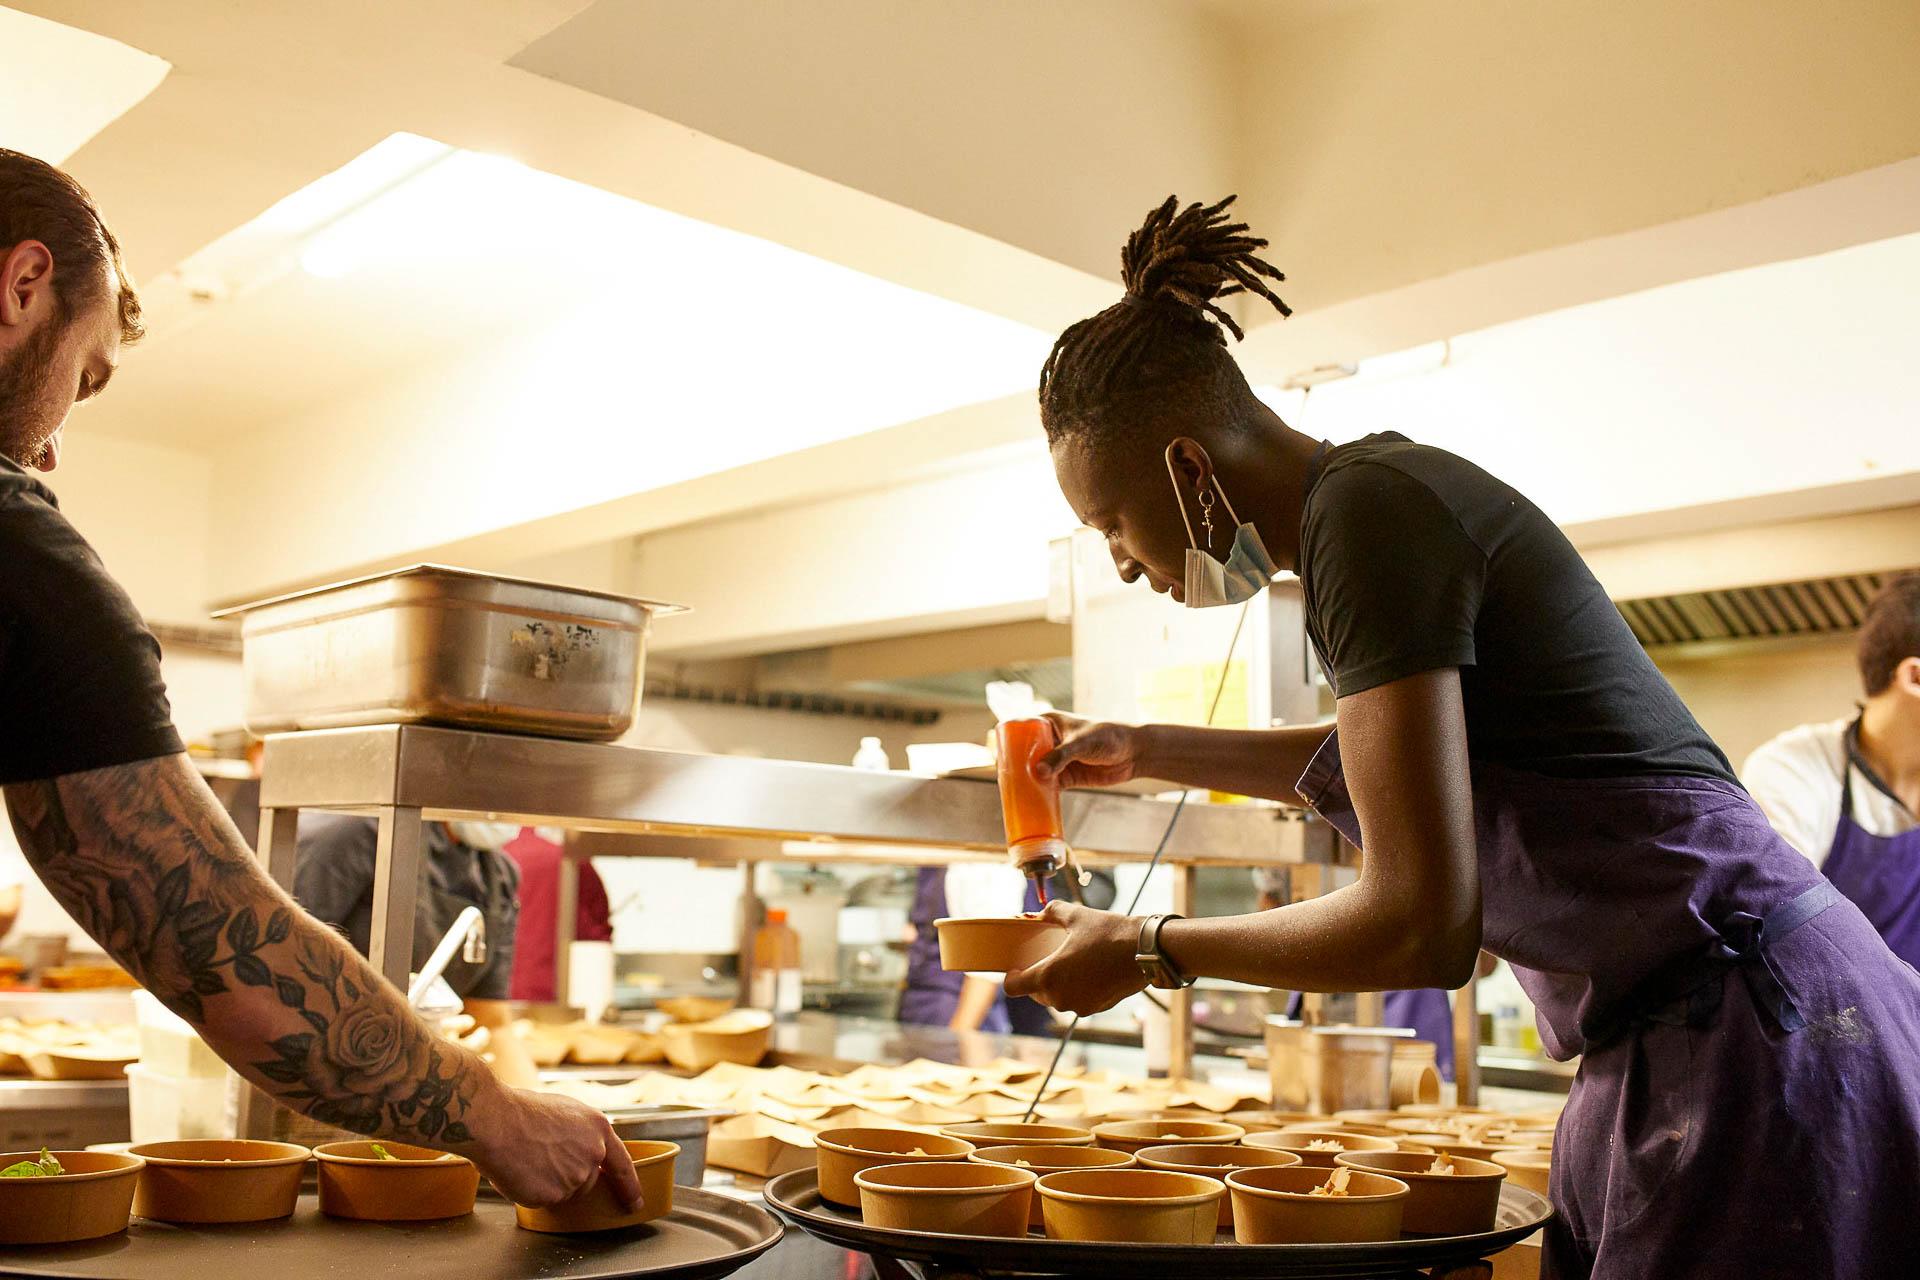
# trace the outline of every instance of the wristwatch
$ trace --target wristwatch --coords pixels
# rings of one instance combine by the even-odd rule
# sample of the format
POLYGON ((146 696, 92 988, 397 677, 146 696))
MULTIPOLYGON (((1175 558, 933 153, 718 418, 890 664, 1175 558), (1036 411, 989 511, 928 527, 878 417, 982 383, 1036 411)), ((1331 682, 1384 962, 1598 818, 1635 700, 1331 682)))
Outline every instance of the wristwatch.
POLYGON ((1147 917, 1142 923, 1135 955, 1136 962, 1152 988, 1174 990, 1190 987, 1195 979, 1183 974, 1163 950, 1160 939, 1161 929, 1167 921, 1185 918, 1175 914, 1158 914, 1147 917))

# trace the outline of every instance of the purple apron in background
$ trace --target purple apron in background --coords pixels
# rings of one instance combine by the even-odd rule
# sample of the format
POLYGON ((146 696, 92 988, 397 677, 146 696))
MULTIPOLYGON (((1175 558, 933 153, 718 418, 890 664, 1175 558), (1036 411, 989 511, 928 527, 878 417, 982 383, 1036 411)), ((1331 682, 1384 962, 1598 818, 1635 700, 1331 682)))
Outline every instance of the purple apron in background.
MULTIPOLYGON (((933 922, 949 914, 945 888, 945 867, 928 866, 919 869, 914 902, 908 918, 915 927, 915 937, 909 948, 906 982, 896 1014, 901 1023, 947 1027, 955 1013, 966 974, 941 968, 937 932, 933 922)), ((1005 993, 1001 991, 978 1030, 1006 1034, 1010 1029, 1005 993)))
MULTIPOLYGON (((1865 917, 1774 832, 1746 793, 1731 782, 1675 776, 1562 780, 1475 762, 1473 776, 1484 949, 1508 960, 1536 1005, 1542 1041, 1555 1059, 1583 1058, 1556 1136, 1546 1277, 1909 1277, 1920 1274, 1920 975, 1890 952, 1865 917)), ((1332 734, 1299 782, 1301 797, 1358 846, 1360 836, 1332 734)))
POLYGON ((1430 1041, 1436 1046, 1436 1066, 1442 1078, 1451 1082, 1454 1068, 1452 1011, 1447 992, 1436 987, 1384 992, 1382 1026, 1411 1027, 1419 1039, 1430 1041))
MULTIPOLYGON (((1895 954, 1910 964, 1920 964, 1920 828, 1890 837, 1872 834, 1852 818, 1851 751, 1843 764, 1839 821, 1821 872, 1850 900, 1858 906, 1895 954)), ((1849 746, 1855 741, 1858 721, 1847 732, 1849 746)))

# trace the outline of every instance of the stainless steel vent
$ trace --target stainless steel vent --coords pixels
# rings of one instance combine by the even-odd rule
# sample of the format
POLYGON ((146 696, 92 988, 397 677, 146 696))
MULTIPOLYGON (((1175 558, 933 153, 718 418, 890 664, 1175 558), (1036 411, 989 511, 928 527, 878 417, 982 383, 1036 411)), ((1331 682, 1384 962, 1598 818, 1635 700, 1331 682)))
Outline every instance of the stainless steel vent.
POLYGON ((1767 585, 1621 600, 1615 603, 1639 640, 1646 646, 1819 635, 1850 631, 1860 626, 1869 603, 1884 583, 1899 574, 1890 572, 1848 575, 1767 585))

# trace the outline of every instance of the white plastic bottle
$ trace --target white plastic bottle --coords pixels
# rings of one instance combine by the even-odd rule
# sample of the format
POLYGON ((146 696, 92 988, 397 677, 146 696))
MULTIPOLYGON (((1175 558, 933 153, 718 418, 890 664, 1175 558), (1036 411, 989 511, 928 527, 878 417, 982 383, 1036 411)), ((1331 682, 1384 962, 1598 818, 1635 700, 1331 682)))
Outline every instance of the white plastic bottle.
POLYGON ((890 757, 878 737, 866 736, 861 739, 861 744, 851 763, 854 768, 868 771, 885 772, 891 769, 890 757))

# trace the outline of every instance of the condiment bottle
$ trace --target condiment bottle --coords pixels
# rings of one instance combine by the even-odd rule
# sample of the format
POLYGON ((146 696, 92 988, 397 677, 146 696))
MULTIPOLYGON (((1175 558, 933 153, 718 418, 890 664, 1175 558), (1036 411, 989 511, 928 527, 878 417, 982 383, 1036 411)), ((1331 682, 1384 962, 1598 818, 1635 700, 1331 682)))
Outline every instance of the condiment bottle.
POLYGON ((802 973, 799 935, 787 922, 787 910, 779 908, 768 908, 764 925, 755 931, 753 942, 751 1006, 772 1012, 778 1018, 790 1017, 799 1012, 802 1005, 802 973))
POLYGON ((1034 766, 1058 744, 1052 723, 1042 717, 1004 721, 998 727, 998 780, 1009 859, 1027 875, 1038 878, 1051 876, 1065 859, 1067 848, 1063 832, 1059 789, 1055 783, 1035 777, 1034 766))

